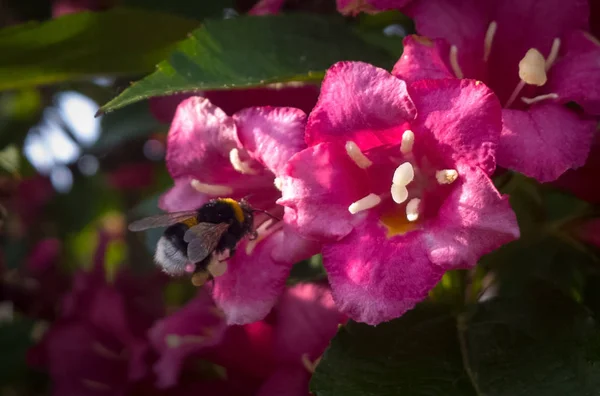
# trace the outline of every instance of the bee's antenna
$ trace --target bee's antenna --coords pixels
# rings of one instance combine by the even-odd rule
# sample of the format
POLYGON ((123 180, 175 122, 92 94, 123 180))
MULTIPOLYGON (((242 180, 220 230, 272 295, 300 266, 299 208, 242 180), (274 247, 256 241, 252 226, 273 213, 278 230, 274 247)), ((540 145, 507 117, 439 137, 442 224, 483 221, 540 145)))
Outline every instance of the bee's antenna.
POLYGON ((260 212, 265 214, 274 219, 278 221, 279 221, 283 220, 279 218, 264 210, 258 209, 254 209, 253 207, 252 211, 253 213, 256 212, 260 212))

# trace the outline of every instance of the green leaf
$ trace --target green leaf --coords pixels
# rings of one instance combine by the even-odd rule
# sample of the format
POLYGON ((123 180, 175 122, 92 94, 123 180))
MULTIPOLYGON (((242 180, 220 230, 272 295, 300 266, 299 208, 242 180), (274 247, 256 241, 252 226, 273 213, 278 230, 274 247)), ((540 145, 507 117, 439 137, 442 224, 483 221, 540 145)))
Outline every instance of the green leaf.
POLYGON ((171 0, 167 1, 161 0, 124 0, 122 4, 126 6, 137 7, 168 13, 179 15, 200 20, 210 17, 219 18, 223 16, 225 8, 234 8, 234 0, 227 0, 197 1, 191 2, 187 0, 171 0))
POLYGON ((7 147, 0 151, 0 169, 5 172, 10 173, 8 174, 19 176, 19 169, 21 162, 21 158, 19 150, 16 146, 12 145, 7 147))
POLYGON ((117 75, 138 74, 148 72, 171 51, 175 42, 184 38, 187 33, 197 26, 196 21, 167 14, 139 10, 115 8, 109 11, 96 13, 86 12, 68 15, 42 23, 29 23, 0 30, 0 90, 12 89, 40 84, 46 84, 98 75, 117 75))
POLYGON ((349 26, 340 18, 298 14, 256 17, 246 16, 225 20, 208 20, 204 26, 197 30, 172 53, 168 60, 160 63, 157 71, 128 88, 120 95, 101 108, 101 112, 108 112, 150 97, 185 92, 214 89, 247 88, 276 82, 297 81, 314 81, 322 78, 326 69, 336 62, 343 60, 361 60, 386 68, 391 67, 397 58, 384 49, 369 45, 349 26))

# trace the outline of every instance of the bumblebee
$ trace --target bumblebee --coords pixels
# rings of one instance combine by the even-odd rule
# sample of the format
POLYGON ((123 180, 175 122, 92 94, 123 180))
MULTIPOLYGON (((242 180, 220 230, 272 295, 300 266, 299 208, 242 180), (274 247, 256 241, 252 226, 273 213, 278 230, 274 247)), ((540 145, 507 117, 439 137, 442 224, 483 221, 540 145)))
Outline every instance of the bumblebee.
POLYGON ((225 271, 225 267, 219 264, 224 262, 226 258, 233 256, 237 245, 242 238, 248 236, 252 239, 256 238, 256 232, 253 228, 254 212, 263 210, 254 209, 243 199, 239 202, 230 198, 217 198, 209 201, 197 210, 167 213, 148 217, 134 222, 129 225, 129 230, 135 232, 155 228, 167 226, 162 237, 158 241, 155 256, 156 263, 161 267, 163 271, 172 276, 179 276, 185 274, 191 262, 193 268, 192 283, 197 286, 201 286, 208 280, 220 275, 225 271), (228 257, 221 257, 228 251, 228 257))

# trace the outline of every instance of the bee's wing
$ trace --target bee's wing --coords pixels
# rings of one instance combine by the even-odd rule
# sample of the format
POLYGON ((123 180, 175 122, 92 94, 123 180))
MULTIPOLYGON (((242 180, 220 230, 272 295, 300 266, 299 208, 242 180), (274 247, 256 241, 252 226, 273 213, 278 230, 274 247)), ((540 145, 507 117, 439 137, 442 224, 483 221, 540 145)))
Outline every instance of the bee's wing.
POLYGON ((190 211, 186 211, 167 213, 152 216, 132 222, 129 226, 128 229, 133 232, 142 231, 147 229, 168 226, 175 224, 196 216, 198 211, 192 210, 190 211))
POLYGON ((216 248, 220 239, 227 230, 230 225, 226 223, 201 223, 190 228, 184 235, 184 241, 188 243, 187 255, 190 262, 195 263, 200 262, 212 253, 216 248))

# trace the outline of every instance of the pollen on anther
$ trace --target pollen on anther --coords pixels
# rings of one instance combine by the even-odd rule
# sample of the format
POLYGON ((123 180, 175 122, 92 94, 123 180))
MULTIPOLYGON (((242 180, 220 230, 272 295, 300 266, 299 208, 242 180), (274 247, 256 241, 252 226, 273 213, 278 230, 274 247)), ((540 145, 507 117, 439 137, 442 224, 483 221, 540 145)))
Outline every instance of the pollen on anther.
POLYGON ((280 191, 282 191, 282 189, 283 183, 281 178, 277 177, 274 180, 274 184, 276 188, 280 191))
POLYGON ((394 184, 392 184, 391 189, 391 196, 395 203, 400 204, 404 202, 408 197, 408 191, 405 186, 398 185, 394 184))
POLYGON ((237 148, 233 148, 229 153, 229 158, 232 165, 235 170, 243 174, 256 175, 258 172, 251 167, 247 162, 242 160, 240 156, 240 152, 237 148))
POLYGON ((536 48, 530 48, 519 63, 519 76, 521 80, 530 85, 542 86, 547 82, 546 69, 546 61, 541 53, 536 48))
POLYGON ((361 211, 369 209, 374 207, 381 203, 381 198, 377 195, 372 193, 349 205, 348 209, 351 214, 355 214, 361 211))
POLYGON ((413 198, 407 203, 406 210, 406 216, 408 221, 413 222, 419 219, 419 207, 421 200, 418 198, 413 198))
POLYGON ((371 161, 365 156, 357 145, 351 141, 347 141, 345 147, 346 151, 348 155, 356 164, 356 165, 362 169, 366 169, 372 165, 372 161, 371 161))
POLYGON ((458 172, 454 169, 445 169, 437 171, 436 172, 436 179, 438 183, 439 184, 443 185, 444 184, 450 184, 454 182, 458 177, 458 172))
POLYGON ((401 143, 400 150, 402 154, 407 154, 411 152, 413 148, 415 137, 414 133, 410 130, 407 130, 403 133, 401 143))
POLYGON ((221 185, 215 185, 211 184, 203 183, 196 179, 192 179, 190 183, 193 188, 199 192, 215 196, 223 195, 227 195, 231 194, 234 190, 230 187, 221 185))
POLYGON ((396 168, 394 173, 392 182, 396 185, 405 186, 412 182, 414 178, 414 168, 410 162, 405 162, 396 168))

